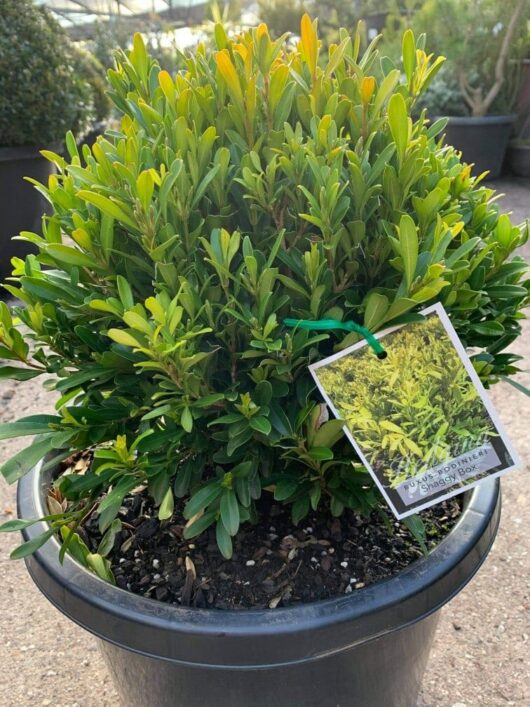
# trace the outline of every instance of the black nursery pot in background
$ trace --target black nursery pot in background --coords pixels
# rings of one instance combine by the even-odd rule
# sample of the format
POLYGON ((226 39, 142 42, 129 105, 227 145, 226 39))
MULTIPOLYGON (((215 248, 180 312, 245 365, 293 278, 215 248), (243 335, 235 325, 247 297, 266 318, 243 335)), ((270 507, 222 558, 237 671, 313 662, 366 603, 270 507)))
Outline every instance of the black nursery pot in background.
MULTIPOLYGON (((272 707, 414 707, 436 628, 439 609, 466 585, 485 559, 496 535, 500 514, 499 481, 488 480, 465 496, 465 510, 452 532, 428 555, 393 577, 332 600, 274 610, 219 611, 175 606, 140 597, 101 581, 67 555, 62 566, 58 561, 58 543, 54 538, 26 560, 29 572, 40 590, 59 610, 100 639, 101 648, 124 704, 130 707, 272 707)), ((18 491, 18 517, 31 518, 45 515, 45 495, 52 473, 42 474, 39 466, 20 481, 18 491)), ((43 522, 25 529, 24 538, 28 540, 43 532, 43 522)))
POLYGON ((477 175, 487 170, 489 171, 488 179, 494 179, 500 176, 503 162, 515 117, 511 115, 501 115, 499 116, 469 117, 450 117, 445 132, 446 136, 445 142, 461 151, 465 162, 474 164, 473 173, 477 175))
POLYGON ((516 176, 526 178, 530 177, 530 144, 521 144, 517 142, 513 142, 508 148, 506 161, 509 169, 516 176))
POLYGON ((36 148, 32 146, 0 148, 0 246, 0 280, 11 274, 11 266, 10 261, 12 257, 23 257, 33 250, 28 242, 11 239, 21 231, 40 231, 41 216, 47 209, 47 201, 24 177, 32 177, 40 182, 47 183, 48 177, 54 170, 53 164, 41 156, 36 148))
POLYGON ((92 124, 88 131, 78 140, 78 148, 81 153, 84 145, 86 144, 90 149, 96 141, 98 137, 103 136, 106 130, 109 126, 107 121, 99 121, 92 124))

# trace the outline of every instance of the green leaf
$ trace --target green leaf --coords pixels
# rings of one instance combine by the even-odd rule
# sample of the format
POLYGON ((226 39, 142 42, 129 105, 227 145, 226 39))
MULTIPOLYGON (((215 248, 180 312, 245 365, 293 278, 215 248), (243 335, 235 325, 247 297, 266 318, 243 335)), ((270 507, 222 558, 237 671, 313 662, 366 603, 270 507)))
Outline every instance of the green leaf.
POLYGON ((238 434, 230 438, 227 444, 227 454, 230 456, 239 448, 248 442, 252 438, 253 434, 251 429, 247 428, 238 434))
POLYGON ((389 302, 386 296, 374 291, 371 291, 366 298, 365 303, 364 326, 371 331, 376 331, 385 320, 385 316, 389 308, 389 302))
POLYGON ((65 142, 68 153, 72 159, 75 158, 79 158, 79 153, 76 140, 71 130, 69 130, 66 134, 65 138, 65 142))
POLYGON ((488 322, 472 324, 469 329, 475 332, 484 336, 498 336, 504 333, 504 327, 499 322, 495 321, 488 322))
POLYGON ((225 559, 231 559, 233 552, 232 540, 224 525, 221 521, 218 521, 216 527, 216 538, 217 544, 221 553, 225 559))
POLYGON ((67 544, 67 550, 72 557, 86 567, 88 566, 86 558, 90 552, 90 550, 78 533, 77 533, 64 524, 60 529, 60 533, 63 541, 63 549, 67 544))
POLYGON ((251 502, 250 487, 250 483, 248 478, 244 477, 234 477, 234 487, 236 490, 238 498, 240 503, 243 507, 248 508, 251 502))
POLYGON ((414 34, 411 29, 407 29, 404 34, 402 44, 403 67, 409 83, 411 82, 415 68, 416 62, 416 50, 414 34))
POLYGON ((232 490, 225 491, 221 497, 220 508, 221 519, 228 533, 232 536, 236 534, 239 528, 240 518, 239 507, 236 495, 232 490))
POLYGON ((310 500, 311 508, 315 511, 317 510, 320 500, 322 492, 322 488, 318 480, 313 486, 310 496, 310 500))
MULTIPOLYGON (((507 376, 502 375, 500 378, 510 384, 520 392, 530 397, 530 390, 520 383, 512 379, 507 376)), ((2 528, 0 525, 0 531, 2 528)))
POLYGON ((346 50, 350 44, 352 40, 348 37, 347 37, 341 41, 341 42, 334 50, 326 67, 325 72, 326 79, 329 79, 342 61, 346 50))
POLYGON ((138 478, 128 476, 122 476, 112 491, 103 498, 98 507, 98 525, 100 532, 104 533, 110 526, 116 517, 120 509, 122 503, 125 496, 133 490, 139 483, 138 478))
POLYGON ((39 300, 48 301, 54 303, 58 300, 67 300, 81 303, 84 297, 83 288, 79 287, 76 288, 70 287, 64 282, 59 285, 56 278, 51 277, 51 271, 47 271, 47 280, 42 277, 31 277, 23 276, 20 280, 23 290, 39 300))
POLYGON ((138 226, 126 209, 125 205, 114 202, 110 199, 100 194, 86 190, 80 190, 77 194, 77 196, 85 201, 94 205, 103 213, 125 224, 134 230, 138 232, 138 226))
POLYGON ((407 287, 409 291, 413 281, 418 257, 418 236, 416 226, 414 222, 410 216, 403 214, 400 220, 399 229, 399 238, 401 249, 401 254, 407 287))
POLYGON ((192 523, 185 526, 183 533, 184 539, 189 539, 201 534, 214 523, 218 515, 216 511, 212 511, 203 514, 192 523))
POLYGON ((62 421, 62 417, 51 415, 34 415, 26 417, 14 422, 0 424, 0 440, 11 438, 20 437, 28 435, 38 435, 50 432, 50 424, 54 423, 57 424, 62 421))
POLYGON ((399 93, 394 93, 389 101, 388 108, 388 118, 390 130, 401 162, 405 154, 407 148, 409 137, 409 121, 406 103, 404 97, 399 93))
POLYGON ((107 331, 107 336, 117 343, 123 345, 128 346, 133 348, 137 348, 141 346, 141 344, 134 334, 133 335, 122 329, 118 329, 112 328, 107 331))
POLYGON ((183 428, 187 433, 191 432, 193 428, 193 418, 189 407, 185 406, 183 410, 181 415, 181 419, 180 421, 183 428))
POLYGON ((313 447, 322 447, 331 448, 344 435, 343 428, 345 424, 343 420, 339 420, 333 419, 334 420, 329 420, 321 425, 317 431, 313 439, 313 447))
POLYGON ((183 512, 184 518, 189 519, 206 508, 221 495, 222 491, 220 484, 216 481, 200 488, 191 498, 186 505, 183 512))
POLYGON ((60 264, 63 264, 81 267, 96 268, 96 269, 101 268, 95 260, 81 251, 71 247, 60 244, 52 244, 47 247, 45 252, 60 264))
POLYGON ((323 447, 312 447, 308 452, 309 456, 313 459, 317 461, 324 461, 333 459, 333 452, 329 448, 323 447))
POLYGON ((278 480, 275 486, 274 495, 274 499, 278 501, 282 501, 287 499, 291 496, 296 492, 298 488, 298 484, 296 480, 288 478, 283 478, 278 480))
POLYGON ((53 436, 48 436, 43 438, 37 439, 29 446, 16 454, 3 464, 0 468, 0 475, 1 473, 9 484, 13 483, 30 471, 44 456, 54 448, 53 436))
POLYGON ((114 239, 114 218, 108 214, 103 214, 100 227, 100 242, 104 257, 108 262, 112 252, 114 239))
POLYGON ((227 424, 230 425, 239 422, 245 418, 239 413, 229 413, 229 414, 221 416, 215 419, 208 424, 209 427, 216 424, 223 425, 227 424))
POLYGON ((90 367, 87 363, 84 370, 74 373, 72 373, 58 381, 55 388, 59 391, 67 391, 77 387, 91 380, 97 380, 100 382, 107 380, 112 376, 112 371, 109 371, 100 366, 94 366, 90 367))
POLYGON ((296 525, 309 513, 310 507, 309 498, 306 496, 299 499, 293 503, 291 511, 292 522, 296 525))
POLYGON ((258 416, 250 418, 250 427, 256 431, 266 436, 270 434, 272 428, 270 423, 267 418, 261 416, 258 416))
POLYGON ((239 108, 243 113, 244 107, 244 101, 239 76, 231 60, 230 55, 226 49, 215 54, 215 57, 219 73, 225 81, 232 100, 239 108))
POLYGON ((304 287, 299 283, 294 280, 294 279, 282 274, 278 274, 277 279, 289 289, 295 292, 300 295, 305 299, 309 299, 309 295, 304 287))
POLYGON ((517 285, 491 285, 487 287, 487 292, 489 296, 495 299, 507 300, 524 298, 528 296, 529 292, 525 287, 517 285))
POLYGON ((86 558, 87 564, 100 578, 115 585, 115 579, 110 567, 110 562, 97 553, 89 553, 86 558))
POLYGON ((220 165, 216 165, 209 170, 206 174, 197 188, 194 194, 192 201, 191 208, 195 208, 204 195, 208 186, 215 177, 218 171, 219 171, 220 165))
POLYGON ((38 519, 25 520, 19 519, 15 519, 7 521, 0 525, 0 532, 8 532, 19 531, 24 529, 38 522, 43 519, 37 518, 38 519))
POLYGON ((120 275, 117 275, 116 281, 119 297, 123 305, 126 310, 132 309, 134 305, 134 299, 131 287, 127 279, 120 275))
POLYGON ((174 498, 173 491, 171 487, 169 487, 166 492, 159 508, 158 516, 159 520, 166 520, 172 517, 174 510, 174 498))
POLYGON ((45 373, 45 371, 11 366, 0 367, 0 379, 11 379, 19 381, 27 381, 45 373))
POLYGON ((344 505, 336 496, 332 496, 330 504, 330 508, 331 512, 334 517, 339 517, 342 513, 344 509, 344 505))
POLYGON ((97 552, 102 556, 107 556, 112 550, 114 546, 115 540, 117 533, 121 531, 122 527, 122 523, 119 519, 115 519, 105 533, 102 538, 99 544, 97 552))
POLYGON ((446 258, 446 264, 448 268, 451 268, 457 261, 462 259, 466 255, 477 247, 481 240, 479 237, 473 237, 468 240, 461 245, 454 251, 450 252, 450 256, 446 258))
POLYGON ((283 436, 287 437, 294 434, 289 419, 283 410, 280 404, 273 403, 271 402, 269 418, 273 428, 283 436))
MULTIPOLYGON (((381 83, 376 95, 373 106, 373 114, 377 116, 386 101, 393 91, 400 78, 400 73, 399 69, 392 69, 385 77, 381 83)), ((394 145, 388 145, 382 153, 383 157, 386 157, 385 164, 390 158, 394 151, 394 145)), ((373 166, 373 170, 377 173, 378 169, 383 167, 385 165, 379 163, 379 158, 373 166)))
POLYGON ((51 528, 40 535, 18 546, 10 555, 10 559, 20 559, 28 556, 32 554, 47 542, 53 535, 55 531, 51 528))
POLYGON ((426 531, 424 523, 420 516, 415 514, 406 518, 402 521, 412 535, 418 543, 422 551, 425 556, 429 553, 426 544, 426 531))
POLYGON ((152 333, 152 330, 146 318, 142 316, 136 312, 132 311, 124 312, 123 318, 124 322, 130 327, 141 332, 149 337, 152 333))
POLYGON ((143 170, 136 179, 136 186, 139 198, 145 211, 147 212, 154 192, 154 183, 152 175, 149 170, 143 170))
POLYGON ((272 386, 269 381, 264 380, 259 382, 256 386, 255 391, 253 398, 259 406, 267 406, 270 402, 272 398, 273 394, 272 386))

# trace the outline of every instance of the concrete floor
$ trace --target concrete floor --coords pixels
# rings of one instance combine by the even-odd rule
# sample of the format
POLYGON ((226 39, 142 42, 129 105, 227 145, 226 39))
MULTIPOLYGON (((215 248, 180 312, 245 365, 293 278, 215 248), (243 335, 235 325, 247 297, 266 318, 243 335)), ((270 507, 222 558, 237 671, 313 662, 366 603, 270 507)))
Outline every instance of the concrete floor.
MULTIPOLYGON (((424 681, 420 704, 424 707, 530 707, 530 538, 530 501, 526 471, 521 470, 503 478, 503 516, 497 541, 486 563, 470 584, 444 609, 424 681)), ((22 562, 11 562, 8 553, 20 541, 15 536, 0 535, 0 707, 119 707, 119 701, 92 637, 66 619, 41 596, 28 577, 22 562)), ((528 465, 530 458, 528 431, 530 419, 530 400, 504 383, 492 390, 492 398, 520 454, 528 465)), ((52 410, 53 398, 31 382, 18 384, 0 380, 0 419, 5 422, 25 415, 52 410)), ((499 182, 493 185, 506 195, 501 202, 504 209, 513 212, 514 220, 521 221, 530 214, 530 182, 513 180, 499 182)), ((15 510, 15 490, 0 481, 0 521, 12 517, 15 510)), ((530 359, 530 324, 524 322, 524 335, 513 348, 530 359)), ((2 442, 0 461, 5 460, 25 443, 18 441, 2 442)), ((530 387, 530 372, 519 374, 518 380, 530 387)), ((523 251, 530 256, 528 244, 523 251)))

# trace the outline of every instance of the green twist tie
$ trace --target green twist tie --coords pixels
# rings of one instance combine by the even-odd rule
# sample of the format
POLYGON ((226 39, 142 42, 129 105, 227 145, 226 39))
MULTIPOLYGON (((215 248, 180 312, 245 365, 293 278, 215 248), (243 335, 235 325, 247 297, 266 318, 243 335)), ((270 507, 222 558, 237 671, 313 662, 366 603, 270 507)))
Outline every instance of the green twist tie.
POLYGON ((309 330, 329 330, 338 329, 357 333, 364 337, 367 342, 376 354, 379 359, 383 359, 387 357, 387 353, 377 338, 366 328, 352 321, 341 322, 334 319, 327 319, 311 321, 312 320, 299 320, 287 318, 283 320, 284 325, 288 327, 297 327, 309 330))

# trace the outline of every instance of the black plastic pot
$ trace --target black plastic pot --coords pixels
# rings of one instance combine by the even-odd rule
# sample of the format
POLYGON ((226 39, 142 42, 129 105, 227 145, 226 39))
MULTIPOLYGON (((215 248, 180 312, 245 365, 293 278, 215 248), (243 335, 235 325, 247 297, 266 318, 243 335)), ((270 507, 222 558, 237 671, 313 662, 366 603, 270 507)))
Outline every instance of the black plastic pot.
POLYGON ((507 164, 509 168, 516 176, 525 177, 530 177, 530 145, 524 145, 513 143, 509 145, 506 158, 507 164))
POLYGON ((98 121, 92 125, 89 131, 82 136, 82 137, 78 142, 78 148, 80 152, 85 144, 91 148, 94 143, 96 142, 97 138, 103 135, 109 126, 107 121, 98 121))
POLYGON ((1 248, 0 263, 0 280, 11 273, 11 257, 23 257, 34 250, 26 241, 10 240, 21 231, 40 231, 41 218, 43 213, 48 210, 49 205, 42 195, 29 183, 23 179, 28 176, 47 184, 48 177, 54 170, 53 164, 40 155, 36 147, 25 146, 21 147, 9 147, 0 148, 0 244, 1 248))
POLYGON ((502 115, 500 116, 468 117, 450 117, 445 131, 446 135, 445 142, 462 151, 465 162, 475 164, 473 171, 476 175, 489 170, 488 180, 500 177, 502 166, 515 117, 511 115, 502 115))
MULTIPOLYGON (((439 609, 468 582, 483 562, 494 540, 500 516, 499 482, 489 480, 466 496, 466 508, 455 528, 427 558, 421 559, 392 578, 336 599, 284 609, 224 612, 167 605, 126 592, 102 581, 67 556, 62 567, 58 560, 58 543, 53 539, 26 561, 28 569, 37 586, 58 609, 102 640, 101 647, 124 703, 129 707, 328 707, 414 707, 435 631, 439 609)), ((20 517, 31 518, 44 513, 43 495, 50 482, 36 469, 19 483, 18 508, 20 517)), ((42 523, 24 531, 27 540, 43 531, 42 523)))

